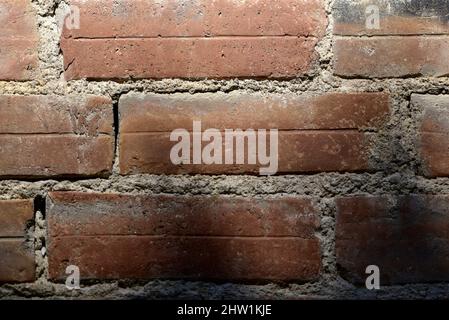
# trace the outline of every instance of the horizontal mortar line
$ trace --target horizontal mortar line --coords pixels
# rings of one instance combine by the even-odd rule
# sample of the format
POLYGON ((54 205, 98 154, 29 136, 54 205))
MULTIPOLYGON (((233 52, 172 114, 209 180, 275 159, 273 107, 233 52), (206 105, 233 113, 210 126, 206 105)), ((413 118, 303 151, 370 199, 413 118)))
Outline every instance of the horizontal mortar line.
POLYGON ((26 240, 25 236, 0 236, 0 245, 1 243, 1 242, 8 241, 14 241, 21 240, 25 241, 26 240))
POLYGON ((245 236, 241 236, 223 235, 219 236, 209 235, 157 235, 135 234, 109 234, 87 235, 63 235, 57 236, 50 234, 49 237, 54 239, 67 238, 151 238, 164 240, 184 238, 187 239, 202 239, 207 238, 227 240, 232 239, 246 240, 253 239, 269 240, 272 239, 295 240, 313 240, 313 238, 306 238, 294 236, 259 236, 250 236, 252 235, 245 236))
MULTIPOLYGON (((281 133, 285 132, 288 133, 307 133, 309 134, 320 133, 373 133, 373 131, 363 131, 359 129, 278 129, 278 132, 281 133)), ((167 134, 171 134, 174 130, 183 129, 179 128, 177 129, 173 129, 173 131, 153 131, 131 132, 121 131, 121 135, 150 135, 167 134)), ((269 129, 253 129, 256 134, 258 130, 267 130, 267 134, 271 130, 276 130, 275 128, 269 129)), ((247 133, 247 131, 252 129, 240 129, 242 132, 247 133)), ((204 130, 213 129, 216 128, 203 128, 203 131, 200 132, 204 134, 204 130)), ((222 129, 218 129, 221 133, 225 134, 225 131, 222 129)), ((192 134, 195 133, 191 130, 186 130, 192 134)), ((234 132, 239 129, 225 129, 228 130, 233 130, 234 132)))
POLYGON ((298 39, 306 39, 310 38, 312 39, 316 39, 316 36, 299 35, 298 36, 292 35, 232 35, 216 35, 214 36, 115 36, 93 37, 82 37, 64 38, 67 40, 74 40, 78 41, 89 40, 147 40, 145 39, 152 40, 177 39, 186 39, 184 40, 195 39, 203 40, 212 39, 250 39, 269 39, 278 38, 283 39, 287 38, 298 39))

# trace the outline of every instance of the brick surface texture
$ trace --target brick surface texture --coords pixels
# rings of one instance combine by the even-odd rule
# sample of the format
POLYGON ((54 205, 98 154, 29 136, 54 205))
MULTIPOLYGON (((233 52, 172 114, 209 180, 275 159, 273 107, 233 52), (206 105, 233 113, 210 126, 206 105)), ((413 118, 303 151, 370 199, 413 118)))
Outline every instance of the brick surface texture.
POLYGON ((336 18, 334 26, 334 34, 346 37, 337 38, 334 46, 335 64, 335 73, 343 77, 384 78, 390 78, 416 76, 427 76, 440 77, 449 75, 449 63, 447 58, 449 26, 447 22, 448 2, 443 0, 434 1, 430 4, 426 1, 395 1, 389 2, 378 0, 367 2, 347 0, 337 0, 334 4, 334 10, 336 18), (379 13, 378 26, 367 28, 367 18, 374 14, 376 9, 379 13), (365 35, 375 36, 367 38, 351 37, 365 35), (369 5, 378 7, 370 10, 369 5))
POLYGON ((9 282, 18 282, 33 281, 35 278, 35 266, 33 245, 32 241, 28 241, 26 231, 30 223, 34 218, 34 209, 33 200, 0 200, 0 254, 1 258, 0 269, 0 283, 9 282))
POLYGON ((0 0, 0 298, 150 299, 154 298, 213 299, 397 299, 448 298, 449 288, 449 0, 275 0, 0 0), (381 290, 369 290, 370 273, 369 266, 378 266, 381 290), (67 285, 76 275, 79 269, 80 290, 67 285))
MULTIPOLYGON (((295 96, 279 95, 250 95, 246 94, 230 95, 192 95, 185 94, 168 97, 157 95, 126 95, 120 101, 119 106, 121 118, 120 157, 120 170, 122 174, 143 173, 205 173, 210 174, 241 173, 257 173, 259 166, 244 165, 240 166, 223 164, 203 165, 173 165, 170 159, 170 151, 176 142, 170 142, 170 132, 179 128, 187 128, 192 130, 193 121, 200 121, 204 127, 217 129, 223 131, 227 129, 279 129, 279 173, 342 171, 359 171, 372 169, 367 161, 372 133, 364 133, 363 129, 377 129, 388 118, 389 108, 388 96, 383 94, 331 94, 315 96, 305 95, 295 96), (150 144, 154 148, 146 148, 150 144), (326 112, 329 107, 332 112, 326 112)), ((226 163, 223 154, 222 163, 226 163)))
POLYGON ((29 0, 2 0, 0 3, 0 19, 1 25, 0 29, 1 33, 2 48, 0 56, 0 80, 15 80, 19 81, 30 80, 36 77, 36 73, 39 61, 38 54, 38 43, 37 18, 29 0))
POLYGON ((49 217, 50 250, 49 273, 51 278, 65 277, 65 267, 70 264, 79 266, 87 278, 97 279, 120 278, 163 278, 261 280, 312 280, 318 277, 320 266, 320 244, 314 233, 319 226, 318 213, 311 200, 306 198, 285 198, 262 200, 242 198, 211 197, 161 196, 136 197, 110 194, 91 194, 51 193, 47 205, 49 217), (108 259, 116 253, 120 253, 120 259, 108 259))
POLYGON ((311 70, 316 59, 314 47, 323 34, 327 24, 323 5, 319 0, 299 1, 291 0, 276 2, 268 0, 251 1, 240 3, 228 0, 214 1, 203 0, 197 1, 186 1, 168 0, 163 2, 138 0, 96 1, 72 1, 73 5, 80 7, 80 16, 82 23, 79 29, 64 31, 62 42, 67 79, 89 78, 96 79, 160 78, 255 78, 259 77, 276 78, 291 78, 307 73, 311 70))
POLYGON ((368 265, 376 265, 382 270, 383 282, 387 284, 400 284, 418 282, 441 282, 449 280, 447 275, 449 247, 447 230, 448 224, 449 196, 408 195, 395 197, 377 196, 357 196, 337 199, 336 253, 337 257, 337 262, 343 270, 343 276, 356 282, 364 283, 366 276, 365 270, 368 265))
POLYGON ((34 177, 75 176, 88 176, 105 175, 111 172, 113 160, 113 146, 114 142, 112 124, 113 120, 111 100, 107 98, 92 96, 79 97, 71 96, 60 97, 54 96, 14 96, 0 96, 0 139, 2 147, 0 151, 0 176, 7 177, 21 177, 30 178, 34 177))

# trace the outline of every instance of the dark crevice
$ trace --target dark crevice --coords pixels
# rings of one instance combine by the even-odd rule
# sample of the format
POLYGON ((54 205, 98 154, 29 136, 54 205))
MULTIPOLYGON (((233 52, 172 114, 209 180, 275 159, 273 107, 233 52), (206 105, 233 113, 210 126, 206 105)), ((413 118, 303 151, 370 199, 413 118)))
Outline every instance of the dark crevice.
POLYGON ((115 151, 117 155, 118 149, 118 145, 119 127, 119 110, 118 101, 117 101, 113 103, 113 125, 115 137, 115 151))
POLYGON ((37 211, 41 212, 42 215, 45 220, 46 216, 46 198, 40 195, 37 195, 34 200, 34 209, 35 215, 37 211))
POLYGON ((114 140, 114 153, 116 157, 118 153, 118 141, 120 130, 120 126, 119 105, 119 101, 123 93, 120 92, 111 96, 111 97, 113 104, 113 120, 114 140))

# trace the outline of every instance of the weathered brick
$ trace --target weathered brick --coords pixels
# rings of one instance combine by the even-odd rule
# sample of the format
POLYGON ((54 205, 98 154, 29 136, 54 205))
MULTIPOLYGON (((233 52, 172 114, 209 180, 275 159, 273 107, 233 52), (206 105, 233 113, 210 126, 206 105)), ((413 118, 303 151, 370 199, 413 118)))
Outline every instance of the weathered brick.
POLYGON ((225 94, 176 94, 168 95, 148 94, 144 95, 130 94, 122 96, 120 100, 120 128, 122 133, 143 132, 170 132, 178 128, 191 128, 193 120, 200 120, 205 128, 216 128, 222 130, 230 128, 275 129, 283 130, 358 129, 377 129, 384 123, 389 114, 389 95, 382 93, 357 93, 353 94, 339 93, 331 93, 320 95, 305 94, 301 95, 253 94, 231 93, 225 94))
POLYGON ((50 193, 47 202, 49 245, 49 276, 53 279, 64 279, 67 264, 79 265, 82 279, 111 279, 120 278, 145 279, 162 278, 240 280, 312 280, 318 277, 321 264, 319 241, 314 234, 319 225, 319 214, 310 197, 286 197, 259 199, 217 196, 172 196, 168 195, 138 196, 111 194, 90 194, 61 192, 50 193))
POLYGON ((334 49, 334 68, 337 75, 351 78, 355 77, 372 78, 393 78, 417 76, 427 76, 440 77, 449 75, 449 40, 445 37, 429 37, 409 36, 407 37, 386 37, 364 38, 340 38, 335 40, 334 49))
POLYGON ((191 79, 208 78, 232 78, 236 77, 249 78, 253 77, 278 78, 292 78, 302 74, 309 70, 313 52, 316 41, 312 39, 305 39, 293 37, 284 37, 280 39, 266 38, 244 38, 174 39, 138 39, 82 40, 68 41, 63 47, 67 79, 100 79, 185 78, 191 79))
POLYGON ((242 2, 230 0, 219 0, 213 1, 199 0, 195 1, 185 0, 166 0, 162 1, 148 0, 70 0, 71 4, 79 7, 82 19, 81 28, 65 29, 64 37, 69 38, 122 37, 181 37, 232 36, 323 36, 326 26, 326 16, 323 5, 319 0, 298 1, 294 0, 283 0, 275 2, 268 0, 251 0, 242 2))
POLYGON ((31 6, 31 1, 27 0, 0 0, 0 32, 2 40, 2 45, 0 51, 0 80, 30 80, 34 78, 38 64, 38 40, 36 15, 31 6))
POLYGON ((192 197, 167 195, 151 196, 132 196, 116 194, 98 194, 59 192, 52 192, 48 200, 48 208, 51 213, 49 227, 52 233, 58 236, 81 235, 129 235, 132 229, 132 234, 139 235, 200 235, 211 236, 215 235, 230 236, 299 236, 313 238, 314 229, 320 227, 316 209, 309 198, 283 198, 267 200, 250 201, 244 198, 212 197, 192 197), (93 210, 95 205, 100 200, 102 207, 93 210), (73 206, 77 207, 74 213, 73 206))
POLYGON ((108 174, 112 169, 114 147, 112 103, 109 98, 92 96, 77 97, 73 96, 62 97, 54 96, 0 96, 0 161, 0 177, 27 177, 92 176, 108 174))
POLYGON ((181 128, 192 131, 192 121, 201 120, 203 130, 212 128, 221 130, 228 129, 279 129, 279 173, 335 171, 358 171, 371 169, 368 163, 368 153, 372 135, 359 131, 365 129, 378 129, 388 117, 389 111, 388 94, 328 94, 320 96, 303 95, 298 96, 238 94, 204 94, 194 95, 182 94, 166 96, 162 95, 129 95, 122 97, 119 103, 120 115, 120 170, 121 174, 154 173, 182 174, 187 173, 217 174, 224 173, 236 174, 259 172, 260 165, 239 164, 233 165, 197 165, 193 164, 173 165, 170 159, 170 150, 177 142, 170 142, 170 131, 181 128))
POLYGON ((34 205, 33 200, 4 200, 0 202, 0 237, 24 237, 28 221, 32 220, 34 215, 34 205))
POLYGON ((7 282, 31 282, 35 280, 35 269, 34 252, 31 248, 27 248, 27 245, 23 239, 0 239, 0 255, 2 260, 0 264, 0 282, 4 283, 7 282))
POLYGON ((448 281, 449 253, 449 197, 445 195, 438 196, 426 195, 409 195, 407 196, 356 196, 337 199, 336 253, 337 261, 343 277, 355 283, 364 283, 367 276, 365 272, 367 266, 376 264, 380 269, 381 284, 394 284, 448 281))
POLYGON ((2 200, 0 203, 0 255, 1 259, 0 266, 0 282, 32 282, 35 278, 35 269, 34 252, 32 242, 26 242, 26 230, 28 226, 28 222, 33 220, 34 212, 33 200, 2 200))
POLYGON ((61 42, 64 57, 67 79, 185 78, 226 78, 243 77, 290 78, 305 74, 312 68, 316 56, 314 50, 317 40, 322 37, 327 23, 323 5, 319 0, 303 1, 284 0, 275 3, 268 0, 237 2, 231 0, 207 1, 168 0, 163 2, 157 1, 104 0, 100 1, 72 1, 80 8, 81 24, 79 29, 65 30, 61 42))
POLYGON ((336 38, 334 48, 334 65, 336 74, 343 77, 382 78, 393 78, 423 76, 441 77, 449 75, 448 43, 449 25, 447 19, 449 4, 448 0, 430 1, 402 1, 398 0, 390 1, 377 0, 361 1, 337 0, 334 4, 333 10, 335 14, 334 34, 347 36, 372 35, 377 37, 363 38, 336 38), (375 12, 377 6, 379 10, 379 26, 371 25, 375 12))
MULTIPOLYGON (((320 172, 343 171, 353 172, 367 170, 371 170, 368 161, 368 146, 371 142, 370 135, 352 131, 318 132, 286 132, 279 132, 279 164, 277 173, 282 174, 300 172, 320 172)), ((260 168, 264 166, 258 162, 254 165, 250 164, 245 159, 245 164, 223 164, 208 164, 187 164, 177 165, 173 164, 170 158, 170 151, 177 142, 171 142, 169 133, 146 133, 142 134, 125 134, 120 137, 120 173, 124 175, 144 173, 161 174, 260 174, 260 168)), ((204 147, 208 143, 202 143, 204 147)))
POLYGON ((420 139, 418 144, 419 152, 424 169, 425 175, 430 177, 449 176, 449 95, 441 95, 437 96, 429 95, 421 95, 413 94, 411 100, 412 105, 418 109, 422 114, 420 121, 420 139))
POLYGON ((338 0, 334 2, 333 11, 334 21, 334 34, 345 35, 407 35, 430 34, 449 34, 449 26, 448 22, 449 10, 449 0, 443 0, 432 1, 418 0, 413 1, 393 0, 386 1, 382 0, 359 1, 349 0, 338 0), (371 19, 370 29, 366 25, 369 19, 375 12, 369 6, 375 5, 379 10, 379 28, 373 28, 371 19))

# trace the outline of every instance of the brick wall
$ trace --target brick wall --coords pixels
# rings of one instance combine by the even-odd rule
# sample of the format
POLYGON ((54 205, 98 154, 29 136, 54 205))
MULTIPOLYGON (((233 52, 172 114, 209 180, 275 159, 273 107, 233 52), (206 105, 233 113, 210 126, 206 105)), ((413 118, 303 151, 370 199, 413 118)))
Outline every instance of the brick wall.
MULTIPOLYGON (((74 297, 131 298, 135 297, 244 298, 401 298, 448 297, 449 275, 449 36, 449 1, 251 0, 181 0, 102 0, 80 1, 0 0, 0 251, 0 297, 74 297), (261 174, 262 156, 250 161, 250 137, 246 140, 247 161, 239 161, 236 149, 229 151, 223 136, 231 130, 276 132, 277 148, 270 143, 267 151, 276 152, 276 171, 268 176, 261 174), (182 161, 173 162, 173 148, 180 142, 171 135, 179 129, 190 140, 182 161), (379 266, 381 290, 365 289, 367 266, 379 266), (80 268, 81 290, 70 290, 65 286, 68 265, 80 268), (195 123, 201 123, 202 130, 215 138, 196 137, 195 123), (204 162, 206 151, 212 160, 204 162)), ((257 152, 262 149, 258 135, 257 152)))

